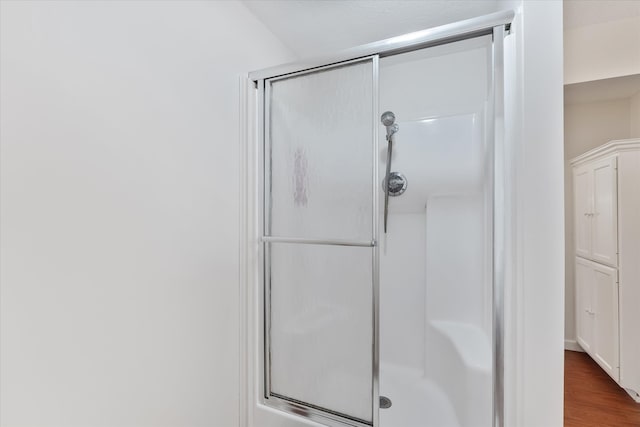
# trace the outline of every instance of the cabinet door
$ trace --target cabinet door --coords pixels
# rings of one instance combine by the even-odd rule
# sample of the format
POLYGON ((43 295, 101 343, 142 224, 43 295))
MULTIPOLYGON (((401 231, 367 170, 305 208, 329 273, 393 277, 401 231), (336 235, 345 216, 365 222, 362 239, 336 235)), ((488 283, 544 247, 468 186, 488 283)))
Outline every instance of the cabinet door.
POLYGON ((617 182, 616 157, 605 159, 593 163, 593 209, 591 217, 592 227, 591 239, 592 259, 599 262, 615 267, 617 267, 617 249, 618 245, 617 236, 617 182))
POLYGON ((575 236, 575 243, 576 255, 587 258, 591 258, 591 231, 592 181, 592 168, 585 166, 574 169, 574 214, 575 236))
POLYGON ((615 381, 619 381, 619 351, 618 318, 618 293, 617 270, 609 267, 593 263, 593 306, 594 316, 593 357, 600 365, 615 381))
POLYGON ((594 278, 593 273, 592 263, 586 260, 580 258, 576 258, 575 293, 576 291, 576 329, 577 341, 582 348, 587 352, 591 354, 592 352, 594 313, 592 309, 593 283, 594 278))

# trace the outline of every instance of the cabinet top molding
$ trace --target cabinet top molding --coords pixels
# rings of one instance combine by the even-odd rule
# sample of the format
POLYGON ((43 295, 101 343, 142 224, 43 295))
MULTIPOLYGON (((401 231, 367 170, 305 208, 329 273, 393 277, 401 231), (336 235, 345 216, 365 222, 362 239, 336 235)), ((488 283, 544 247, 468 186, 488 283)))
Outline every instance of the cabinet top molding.
POLYGON ((570 160, 570 164, 574 166, 581 163, 616 152, 634 150, 640 150, 640 138, 635 138, 633 139, 613 140, 576 157, 570 160))

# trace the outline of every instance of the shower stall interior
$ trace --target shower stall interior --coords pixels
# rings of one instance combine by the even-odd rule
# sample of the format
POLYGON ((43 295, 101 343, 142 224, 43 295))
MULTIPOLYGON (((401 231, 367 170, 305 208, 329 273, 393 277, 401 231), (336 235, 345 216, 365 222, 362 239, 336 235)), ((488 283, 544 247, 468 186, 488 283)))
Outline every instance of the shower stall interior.
POLYGON ((474 427, 503 425, 502 357, 503 278, 501 233, 503 209, 503 45, 514 13, 504 12, 403 36, 343 52, 335 57, 251 73, 255 139, 248 155, 248 246, 249 286, 247 364, 249 426, 277 426, 474 427))

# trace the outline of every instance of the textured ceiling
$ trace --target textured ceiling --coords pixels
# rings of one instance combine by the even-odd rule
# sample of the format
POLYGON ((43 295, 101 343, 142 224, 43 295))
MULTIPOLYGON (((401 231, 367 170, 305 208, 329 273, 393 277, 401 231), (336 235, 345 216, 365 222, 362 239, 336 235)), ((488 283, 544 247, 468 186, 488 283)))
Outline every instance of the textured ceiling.
POLYGON ((307 57, 336 51, 406 33, 433 27, 501 10, 517 2, 513 1, 481 0, 458 1, 454 0, 398 0, 394 1, 382 0, 243 0, 248 8, 286 45, 299 57, 307 57))
POLYGON ((640 16, 640 0, 564 0, 564 28, 568 29, 596 24, 628 18, 633 17, 640 16))

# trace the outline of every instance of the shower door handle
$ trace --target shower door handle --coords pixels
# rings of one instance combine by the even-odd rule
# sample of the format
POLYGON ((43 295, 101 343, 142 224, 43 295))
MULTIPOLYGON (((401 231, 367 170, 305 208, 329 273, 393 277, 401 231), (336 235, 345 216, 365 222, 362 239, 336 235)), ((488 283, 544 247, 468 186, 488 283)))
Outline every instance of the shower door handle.
POLYGON ((304 238, 286 237, 266 236, 262 236, 260 240, 266 243, 280 243, 303 244, 328 245, 339 246, 362 247, 375 247, 377 244, 375 240, 354 240, 332 239, 320 239, 304 238))

